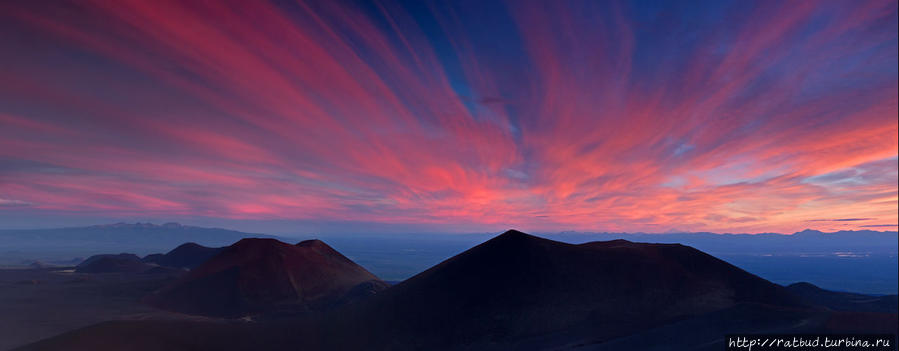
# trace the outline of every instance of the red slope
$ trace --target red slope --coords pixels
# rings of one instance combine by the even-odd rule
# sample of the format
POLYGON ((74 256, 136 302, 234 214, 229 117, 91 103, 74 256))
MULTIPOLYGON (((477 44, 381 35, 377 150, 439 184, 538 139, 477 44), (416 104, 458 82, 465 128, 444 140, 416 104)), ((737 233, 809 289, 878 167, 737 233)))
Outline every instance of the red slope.
POLYGON ((291 245, 272 239, 243 239, 227 248, 174 283, 147 297, 147 302, 160 308, 186 313, 223 317, 234 317, 285 308, 294 309, 312 309, 337 303, 341 299, 356 286, 371 281, 381 282, 376 277, 319 240, 305 241, 297 245, 291 245))

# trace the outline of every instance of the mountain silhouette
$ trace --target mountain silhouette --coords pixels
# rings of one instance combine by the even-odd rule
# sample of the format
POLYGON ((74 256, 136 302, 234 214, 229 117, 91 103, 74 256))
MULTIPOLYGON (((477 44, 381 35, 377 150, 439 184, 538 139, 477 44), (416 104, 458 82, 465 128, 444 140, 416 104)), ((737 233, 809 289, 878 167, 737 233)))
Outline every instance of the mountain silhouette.
POLYGON ((191 242, 179 246, 165 254, 151 254, 143 258, 143 262, 154 263, 162 266, 180 268, 187 268, 191 269, 196 267, 223 250, 225 248, 213 248, 204 246, 191 242))
POLYGON ((737 304, 749 302, 776 306, 802 306, 801 302, 783 288, 695 249, 677 244, 643 244, 620 240, 575 245, 549 240, 512 230, 447 260, 389 289, 352 310, 347 310, 342 322, 354 325, 351 330, 366 324, 371 328, 389 324, 377 321, 390 320, 389 329, 373 333, 402 336, 414 340, 412 348, 428 348, 448 345, 489 344, 539 337, 560 332, 590 335, 591 341, 598 341, 679 319, 732 307, 737 304))
MULTIPOLYGON (((113 346, 140 350, 201 348, 224 350, 293 350, 521 350, 570 349, 587 350, 723 350, 723 335, 730 333, 816 333, 889 332, 896 329, 896 313, 839 312, 810 305, 788 290, 693 248, 677 244, 632 243, 624 239, 575 245, 549 240, 512 230, 459 254, 407 280, 362 301, 320 313, 303 315, 294 319, 246 323, 139 321, 110 322, 78 330, 22 348, 29 350, 64 348, 78 350, 113 346)), ((197 273, 227 255, 233 246, 190 273, 197 273)), ((186 292, 214 300, 215 292, 208 288, 186 292)), ((296 246, 318 247, 324 244, 313 242, 296 246)), ((274 245, 281 251, 286 244, 274 245)), ((266 257, 277 257, 268 251, 266 257)))
POLYGON ((129 253, 122 253, 120 254, 104 254, 91 256, 88 259, 76 266, 75 271, 81 273, 131 273, 144 272, 154 267, 144 262, 137 256, 129 253))
POLYGON ((368 286, 387 287, 378 278, 319 240, 311 240, 292 245, 273 239, 243 239, 224 249, 177 281, 150 295, 144 301, 159 308, 185 313, 218 317, 237 317, 281 309, 304 310, 322 308, 354 298, 348 295, 359 294, 358 290, 368 286))
MULTIPOLYGON (((116 223, 112 224, 78 227, 43 229, 0 230, 0 241, 6 247, 25 252, 37 253, 34 258, 47 260, 51 257, 58 257, 50 254, 55 252, 70 254, 70 257, 84 256, 86 252, 134 252, 140 250, 141 254, 171 249, 186 242, 191 242, 210 247, 226 246, 244 238, 276 238, 269 235, 242 232, 217 228, 208 228, 169 223, 159 225, 148 223, 116 223), (47 258, 39 257, 45 254, 47 258)), ((0 264, 10 264, 0 256, 0 264)))

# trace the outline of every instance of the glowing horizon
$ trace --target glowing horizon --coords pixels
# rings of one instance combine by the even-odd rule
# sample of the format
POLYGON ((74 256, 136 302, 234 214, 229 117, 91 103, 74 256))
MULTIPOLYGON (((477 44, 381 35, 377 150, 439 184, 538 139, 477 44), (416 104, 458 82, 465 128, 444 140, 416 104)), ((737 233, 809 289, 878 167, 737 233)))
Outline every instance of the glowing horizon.
POLYGON ((199 217, 225 220, 366 222, 440 228, 662 232, 671 230, 721 232, 794 232, 809 228, 826 231, 856 229, 895 230, 899 219, 899 123, 897 119, 897 2, 883 1, 666 3, 662 2, 486 2, 464 5, 454 2, 318 2, 63 1, 0 4, 2 36, 0 46, 0 218, 26 217, 46 223, 71 218, 151 217, 183 222, 199 217))

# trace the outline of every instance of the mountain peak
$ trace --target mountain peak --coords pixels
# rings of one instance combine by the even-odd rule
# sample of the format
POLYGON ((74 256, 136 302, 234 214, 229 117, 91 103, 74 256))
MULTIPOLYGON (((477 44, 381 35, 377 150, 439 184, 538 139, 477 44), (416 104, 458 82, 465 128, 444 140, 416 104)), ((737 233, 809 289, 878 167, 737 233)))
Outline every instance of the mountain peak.
POLYGON ((116 273, 129 272, 134 273, 148 270, 151 266, 146 264, 136 255, 128 253, 122 253, 120 254, 104 254, 92 256, 83 262, 76 266, 75 271, 81 273, 116 273))
POLYGON ((243 238, 231 246, 234 247, 274 247, 288 245, 276 239, 268 238, 243 238))
POLYGON ((511 229, 491 239, 484 243, 489 247, 509 249, 516 248, 533 247, 531 246, 543 244, 548 242, 552 242, 552 240, 547 239, 536 236, 512 229, 511 229))
POLYGON ((180 245, 173 250, 176 250, 180 248, 183 249, 189 248, 193 249, 194 248, 206 248, 206 247, 197 243, 193 242, 187 242, 180 245))
POLYGON ((495 240, 524 240, 538 238, 534 236, 514 229, 511 229, 506 231, 498 236, 493 239, 495 240))
POLYGON ((322 241, 318 239, 311 239, 309 240, 305 240, 300 242, 295 246, 304 247, 328 247, 328 245, 322 241))
POLYGON ((174 249, 165 254, 155 254, 146 256, 142 261, 155 263, 163 266, 181 268, 193 268, 201 264, 225 248, 217 248, 207 247, 193 242, 189 242, 180 245, 174 249))
POLYGON ((499 250, 503 252, 512 252, 521 250, 535 245, 543 241, 549 241, 549 240, 537 237, 517 230, 511 229, 487 241, 481 245, 486 249, 495 250, 499 250))
POLYGON ((529 234, 523 233, 523 232, 513 229, 509 229, 499 236, 532 236, 529 234))
POLYGON ((378 291, 385 286, 379 279, 320 240, 309 240, 293 245, 269 238, 245 238, 228 247, 215 250, 215 255, 193 269, 181 279, 147 297, 147 302, 160 308, 186 313, 222 317, 233 317, 279 309, 285 309, 298 311, 327 306, 338 303, 359 284, 375 280, 378 291))
MULTIPOLYGON (((743 303, 759 303, 767 305, 793 307, 799 303, 783 288, 697 250, 679 245, 633 243, 623 240, 596 242, 575 245, 534 236, 515 230, 509 230, 486 242, 463 252, 393 287, 366 303, 367 315, 363 317, 378 329, 382 320, 401 320, 427 314, 428 320, 420 318, 404 332, 410 335, 429 327, 438 330, 447 325, 461 326, 452 334, 461 339, 470 340, 501 330, 505 338, 531 336, 545 329, 549 320, 555 330, 589 325, 591 338, 613 338, 642 323, 649 324, 671 321, 730 308, 743 303), (641 321, 633 325, 620 325, 616 322, 629 318, 641 321)), ((434 338, 416 346, 426 349, 430 346, 444 345, 445 340, 434 338)), ((380 334, 398 333, 395 328, 376 331, 380 334)))
POLYGON ((823 232, 816 230, 809 229, 805 229, 805 230, 798 232, 797 232, 792 235, 804 235, 802 236, 809 235, 819 235, 823 234, 823 232))
POLYGON ((635 244, 634 242, 624 239, 615 239, 611 240, 604 242, 609 245, 631 245, 635 244))

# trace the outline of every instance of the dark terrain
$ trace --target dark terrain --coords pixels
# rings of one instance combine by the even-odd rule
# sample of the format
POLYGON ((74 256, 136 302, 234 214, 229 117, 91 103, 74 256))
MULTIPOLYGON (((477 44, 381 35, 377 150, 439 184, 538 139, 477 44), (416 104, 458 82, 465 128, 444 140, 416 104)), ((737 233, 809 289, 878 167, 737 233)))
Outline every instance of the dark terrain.
MULTIPOLYGON (((509 231, 369 298, 346 304, 331 311, 314 311, 284 319, 249 322, 234 320, 205 321, 139 320, 107 322, 79 329, 28 346, 24 350, 90 350, 94 349, 167 350, 207 349, 224 350, 282 349, 329 350, 386 350, 443 349, 491 350, 524 349, 641 349, 722 350, 724 333, 838 333, 842 332, 895 333, 897 322, 895 306, 858 300, 863 295, 822 292, 801 285, 788 288, 776 285, 693 248, 675 244, 642 244, 619 240, 572 245, 509 231)), ((212 292, 215 285, 184 277, 181 281, 193 281, 199 291, 212 292)), ((278 263, 261 267, 260 277, 278 278, 267 274, 283 266, 278 263)))
POLYGON ((133 254, 125 253, 119 254, 104 254, 91 256, 86 260, 75 267, 75 272, 82 273, 138 273, 150 270, 155 266, 143 262, 139 257, 133 254))
POLYGON ((807 302, 817 306, 823 306, 836 311, 879 312, 887 312, 896 313, 899 308, 899 296, 895 295, 876 296, 844 292, 836 292, 822 289, 812 284, 804 282, 790 284, 787 289, 807 302))
POLYGON ((165 312, 140 303, 141 297, 173 281, 175 276, 168 274, 130 274, 108 273, 94 274, 74 273, 71 266, 49 269, 0 269, 0 350, 6 350, 71 330, 110 320, 197 318, 165 312))
MULTIPOLYGON (((389 234, 355 233, 316 235, 305 234, 289 238, 212 228, 204 228, 171 223, 159 225, 147 223, 119 223, 86 227, 24 230, 0 230, 0 266, 26 267, 32 264, 72 266, 93 255, 125 252, 143 256, 145 262, 152 263, 168 251, 182 251, 172 249, 187 242, 196 243, 207 251, 230 245, 243 238, 256 237, 276 238, 287 243, 318 237, 352 260, 386 281, 402 281, 493 237, 495 233, 471 234, 389 234)), ((541 234, 542 237, 574 244, 622 239, 634 242, 677 243, 698 249, 772 282, 783 285, 804 281, 829 290, 849 291, 872 294, 896 294, 899 281, 899 236, 895 231, 883 232, 864 230, 827 233, 807 230, 792 234, 750 234, 668 233, 663 234, 562 232, 541 234)), ((203 261, 200 256, 194 256, 193 267, 203 261)), ((190 252, 193 245, 185 244, 190 252)))
POLYGON ((213 248, 200 245, 196 243, 190 242, 181 245, 165 254, 152 254, 148 255, 142 259, 143 262, 152 263, 168 267, 193 269, 225 249, 224 247, 213 248))
POLYGON ((364 292, 374 293, 388 286, 383 282, 321 241, 311 240, 292 245, 272 239, 244 239, 226 248, 173 283, 148 296, 144 301, 159 308, 185 313, 218 317, 238 317, 276 310, 308 310, 365 297, 364 292))

